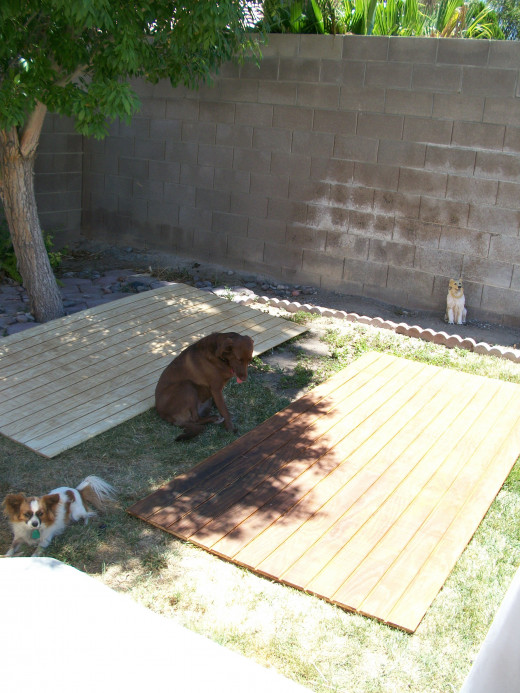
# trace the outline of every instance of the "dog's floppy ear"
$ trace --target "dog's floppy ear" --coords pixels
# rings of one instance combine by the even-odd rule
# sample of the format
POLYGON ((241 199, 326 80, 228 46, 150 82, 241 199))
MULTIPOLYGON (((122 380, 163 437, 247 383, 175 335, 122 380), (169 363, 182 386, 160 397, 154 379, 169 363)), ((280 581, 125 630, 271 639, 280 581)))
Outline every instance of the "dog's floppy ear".
POLYGON ((4 499, 3 504, 5 513, 10 516, 17 513, 22 503, 25 499, 24 494, 20 493, 16 494, 8 494, 4 499))
POLYGON ((60 502, 60 496, 57 492, 53 494, 47 494, 40 499, 45 506, 47 510, 52 510, 54 506, 60 502))
POLYGON ((233 345, 233 340, 228 337, 220 336, 217 343, 216 354, 217 358, 223 358, 224 356, 229 354, 232 349, 233 345))

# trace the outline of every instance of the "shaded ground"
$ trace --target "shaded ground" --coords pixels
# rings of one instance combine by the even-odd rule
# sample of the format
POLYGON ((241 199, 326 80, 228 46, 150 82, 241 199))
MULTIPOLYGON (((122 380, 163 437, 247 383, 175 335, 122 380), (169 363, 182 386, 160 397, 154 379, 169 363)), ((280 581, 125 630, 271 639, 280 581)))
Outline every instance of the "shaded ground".
POLYGON ((520 345, 520 329, 469 319, 467 326, 448 325, 444 320, 444 312, 409 310, 372 299, 342 294, 313 287, 286 285, 274 282, 268 278, 226 270, 218 266, 196 262, 170 254, 95 244, 85 244, 64 259, 63 270, 87 272, 91 269, 105 271, 117 268, 129 268, 147 271, 151 268, 158 278, 171 279, 203 286, 210 283, 215 287, 220 286, 246 288, 258 295, 280 298, 372 317, 379 317, 399 323, 403 322, 421 327, 472 338, 477 342, 486 342, 492 345, 510 346, 516 348, 520 345))

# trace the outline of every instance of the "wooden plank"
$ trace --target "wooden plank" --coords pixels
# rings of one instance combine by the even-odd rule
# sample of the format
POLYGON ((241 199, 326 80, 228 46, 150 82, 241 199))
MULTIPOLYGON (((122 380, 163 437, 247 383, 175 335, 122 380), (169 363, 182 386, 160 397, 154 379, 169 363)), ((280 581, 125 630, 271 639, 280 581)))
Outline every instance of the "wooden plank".
POLYGON ((169 361, 187 345, 213 331, 235 331, 252 336, 255 341, 255 355, 304 331, 302 327, 291 322, 218 297, 213 294, 179 284, 127 297, 32 329, 0 341, 0 432, 45 456, 53 456, 150 408, 153 404, 153 393, 158 377, 169 361))
POLYGON ((318 595, 349 610, 372 616, 413 633, 483 516, 520 453, 520 386, 409 361, 384 354, 369 354, 245 436, 133 506, 128 511, 169 532, 262 575, 318 595))

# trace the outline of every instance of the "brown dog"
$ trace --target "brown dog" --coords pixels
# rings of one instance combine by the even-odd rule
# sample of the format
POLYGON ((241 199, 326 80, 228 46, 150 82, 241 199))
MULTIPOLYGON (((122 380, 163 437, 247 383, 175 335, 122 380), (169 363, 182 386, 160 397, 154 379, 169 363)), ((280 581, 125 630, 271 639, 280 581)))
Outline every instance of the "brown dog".
POLYGON ((155 392, 155 406, 161 418, 184 429, 184 433, 180 434, 175 440, 184 440, 194 437, 202 431, 205 424, 223 422, 227 431, 235 430, 221 390, 234 374, 240 383, 247 379, 247 369, 252 360, 254 343, 251 337, 231 332, 228 333, 214 333, 201 339, 184 350, 170 363, 160 376, 155 392), (214 401, 221 416, 208 415, 214 401))

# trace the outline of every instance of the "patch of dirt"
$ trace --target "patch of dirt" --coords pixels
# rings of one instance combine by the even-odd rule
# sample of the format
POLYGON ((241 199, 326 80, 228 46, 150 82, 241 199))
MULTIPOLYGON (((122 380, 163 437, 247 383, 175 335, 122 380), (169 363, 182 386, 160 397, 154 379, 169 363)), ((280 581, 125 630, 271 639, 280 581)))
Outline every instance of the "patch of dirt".
POLYGON ((267 277, 238 272, 207 263, 202 263, 175 255, 130 247, 119 247, 83 241, 74 248, 64 257, 62 271, 88 272, 94 270, 102 272, 107 270, 129 268, 141 271, 151 271, 160 278, 186 282, 201 286, 225 286, 231 289, 239 287, 261 296, 276 297, 311 305, 343 311, 373 318, 377 317, 395 322, 427 328, 450 335, 458 335, 493 345, 520 347, 520 329, 469 319, 467 325, 449 325, 444 320, 444 314, 431 311, 411 310, 372 299, 329 291, 313 287, 282 284, 267 277))

